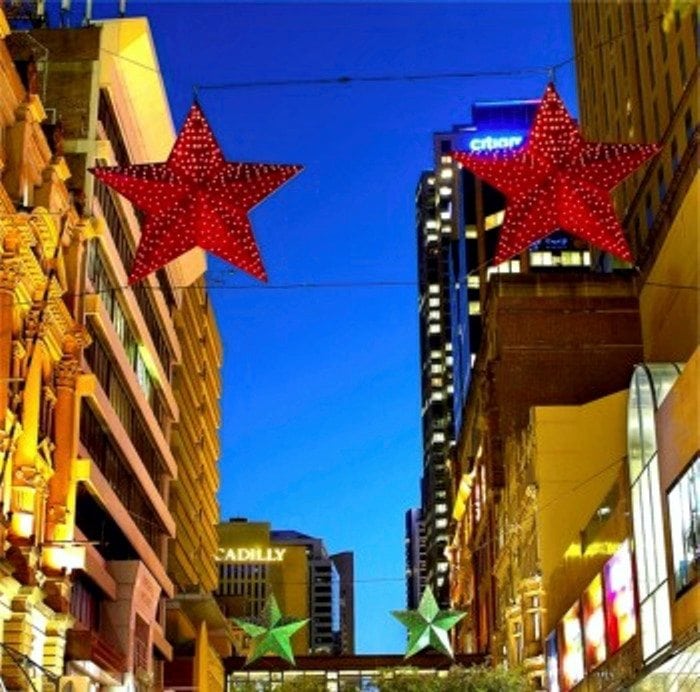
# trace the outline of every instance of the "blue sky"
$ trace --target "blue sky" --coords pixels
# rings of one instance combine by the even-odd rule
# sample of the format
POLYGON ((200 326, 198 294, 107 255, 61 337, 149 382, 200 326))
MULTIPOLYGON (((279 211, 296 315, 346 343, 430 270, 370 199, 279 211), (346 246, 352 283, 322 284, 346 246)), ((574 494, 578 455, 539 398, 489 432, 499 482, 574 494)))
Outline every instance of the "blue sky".
MULTIPOLYGON (((419 173, 431 165, 431 133, 469 120, 469 105, 476 100, 540 97, 548 79, 544 71, 534 75, 387 83, 199 90, 200 102, 229 160, 304 164, 306 170, 254 210, 251 217, 271 283, 267 288, 212 257, 210 286, 225 349, 220 503, 223 517, 243 516, 322 537, 330 551, 355 551, 357 651, 363 653, 404 651, 405 633, 388 611, 404 607, 403 514, 418 503, 421 466, 414 193, 419 173), (350 283, 345 288, 278 288, 298 284, 350 283), (407 282, 400 286, 376 287, 371 282, 407 282)), ((521 69, 551 65, 573 57, 568 3, 337 3, 170 3, 128 4, 128 15, 149 15, 176 126, 180 126, 192 101, 193 86, 249 81, 521 69)), ((576 112, 573 63, 556 73, 557 88, 572 112, 576 112)))

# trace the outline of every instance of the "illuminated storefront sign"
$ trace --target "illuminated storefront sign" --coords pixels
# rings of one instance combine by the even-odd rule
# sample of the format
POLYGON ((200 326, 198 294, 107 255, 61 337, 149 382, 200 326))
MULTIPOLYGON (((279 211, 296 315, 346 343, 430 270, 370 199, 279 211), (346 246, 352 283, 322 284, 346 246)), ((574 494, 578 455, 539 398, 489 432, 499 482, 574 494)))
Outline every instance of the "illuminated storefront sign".
POLYGON ((636 632, 636 618, 631 555, 629 541, 625 540, 617 553, 610 558, 604 567, 605 606, 606 633, 609 652, 613 653, 633 637, 636 632))
POLYGON ((278 548, 270 547, 268 548, 220 548, 215 557, 216 561, 221 562, 254 562, 258 563, 269 562, 279 562, 283 561, 286 552, 286 548, 278 548))
POLYGON ((473 152, 490 151, 501 149, 511 149, 520 146, 524 140, 524 135, 516 135, 510 134, 506 135, 494 136, 490 135, 474 137, 470 139, 468 144, 469 150, 473 152))
POLYGON ((583 636, 580 617, 580 605, 577 601, 564 616, 561 622, 561 688, 563 692, 568 692, 584 678, 584 657, 583 636))
POLYGON ((546 668, 547 678, 548 684, 547 689, 551 692, 560 692, 559 679, 559 666, 558 647, 557 634, 555 629, 547 638, 545 644, 546 668))
POLYGON ((586 666, 589 671, 596 667, 606 659, 605 620, 603 601, 603 591, 602 576, 598 574, 583 593, 582 598, 582 608, 586 666))

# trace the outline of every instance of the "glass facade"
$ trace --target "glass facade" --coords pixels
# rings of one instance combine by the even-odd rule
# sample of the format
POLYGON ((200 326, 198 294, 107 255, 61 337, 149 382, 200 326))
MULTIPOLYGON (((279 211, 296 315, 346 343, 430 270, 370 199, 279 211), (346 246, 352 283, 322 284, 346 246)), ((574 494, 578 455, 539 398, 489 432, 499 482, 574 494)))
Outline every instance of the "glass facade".
POLYGON ((668 577, 663 526, 663 510, 660 483, 656 431, 656 412, 680 372, 680 367, 675 364, 650 364, 636 367, 631 381, 628 408, 628 455, 636 570, 640 609, 643 659, 647 662, 670 644, 672 638, 668 577))

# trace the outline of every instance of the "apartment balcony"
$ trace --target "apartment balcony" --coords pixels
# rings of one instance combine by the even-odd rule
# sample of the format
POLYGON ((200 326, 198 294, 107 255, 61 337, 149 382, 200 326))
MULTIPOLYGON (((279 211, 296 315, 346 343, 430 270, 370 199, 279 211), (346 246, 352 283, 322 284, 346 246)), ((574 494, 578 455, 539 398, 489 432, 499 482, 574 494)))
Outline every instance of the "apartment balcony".
POLYGON ((66 635, 66 660, 78 663, 91 663, 97 666, 109 676, 115 678, 114 684, 118 684, 122 674, 128 672, 127 657, 113 645, 109 643, 96 632, 91 630, 69 629, 66 635))

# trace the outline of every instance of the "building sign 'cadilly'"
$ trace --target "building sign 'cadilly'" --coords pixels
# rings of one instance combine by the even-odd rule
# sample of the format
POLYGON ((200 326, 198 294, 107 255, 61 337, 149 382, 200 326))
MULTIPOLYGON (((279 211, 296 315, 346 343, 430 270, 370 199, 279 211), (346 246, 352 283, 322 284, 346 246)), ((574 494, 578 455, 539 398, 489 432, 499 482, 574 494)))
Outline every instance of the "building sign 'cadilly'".
POLYGON ((283 562, 287 548, 280 548, 269 547, 267 548, 220 548, 215 556, 216 562, 254 562, 258 563, 273 562, 283 562))

